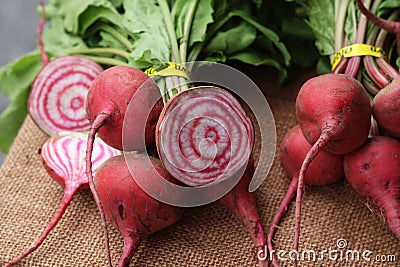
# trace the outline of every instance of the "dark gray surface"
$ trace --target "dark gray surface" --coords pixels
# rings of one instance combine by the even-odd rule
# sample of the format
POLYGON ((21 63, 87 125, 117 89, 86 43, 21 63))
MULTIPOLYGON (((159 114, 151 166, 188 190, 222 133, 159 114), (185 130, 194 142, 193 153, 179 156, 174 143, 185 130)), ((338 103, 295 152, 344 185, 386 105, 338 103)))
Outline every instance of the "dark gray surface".
MULTIPOLYGON (((8 8, 0 8, 0 66, 3 66, 13 59, 35 49, 37 38, 36 33, 40 18, 37 12, 38 0, 1 0, 2 6, 8 8)), ((6 108, 8 101, 4 96, 0 94, 0 113, 6 108)), ((4 159, 4 155, 0 154, 0 166, 4 159)))

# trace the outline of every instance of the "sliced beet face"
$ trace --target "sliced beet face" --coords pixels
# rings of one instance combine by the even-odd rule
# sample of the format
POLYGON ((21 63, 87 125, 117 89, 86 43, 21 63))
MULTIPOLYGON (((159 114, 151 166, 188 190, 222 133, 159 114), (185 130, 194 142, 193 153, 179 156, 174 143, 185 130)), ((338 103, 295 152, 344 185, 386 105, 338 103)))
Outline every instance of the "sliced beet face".
POLYGON ((31 117, 36 124, 48 135, 53 136, 60 131, 87 131, 90 127, 90 123, 86 117, 85 104, 90 84, 103 70, 101 66, 89 59, 79 56, 65 56, 56 58, 48 63, 39 73, 36 77, 31 89, 28 102, 28 110, 31 117))
POLYGON ((254 132, 251 120, 235 97, 226 90, 213 86, 199 86, 181 92, 174 96, 165 106, 157 124, 156 141, 158 153, 163 164, 174 177, 186 185, 195 186, 204 185, 229 178, 240 171, 244 171, 252 151, 254 139, 254 132))

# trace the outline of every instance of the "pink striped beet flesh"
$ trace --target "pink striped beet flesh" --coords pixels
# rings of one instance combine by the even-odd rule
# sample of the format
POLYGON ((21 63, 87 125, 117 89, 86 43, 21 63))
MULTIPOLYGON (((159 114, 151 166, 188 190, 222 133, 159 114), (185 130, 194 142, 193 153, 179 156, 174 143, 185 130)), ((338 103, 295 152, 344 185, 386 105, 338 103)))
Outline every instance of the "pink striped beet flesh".
POLYGON ((101 66, 89 59, 78 56, 65 56, 56 58, 48 63, 38 74, 32 86, 28 102, 28 110, 30 115, 36 124, 46 133, 51 136, 55 135, 59 131, 85 131, 90 128, 90 124, 86 116, 85 106, 88 90, 91 83, 98 74, 103 71, 101 66))
MULTIPOLYGON (((85 172, 85 158, 86 152, 87 134, 83 133, 65 131, 57 134, 44 143, 40 151, 43 164, 49 175, 56 181, 65 187, 64 194, 61 204, 58 210, 51 221, 40 236, 34 245, 10 262, 5 265, 5 267, 13 266, 21 261, 34 251, 39 248, 42 243, 54 228, 65 212, 72 200, 75 194, 78 189, 88 189, 88 179, 85 172)), ((99 139, 94 143, 93 156, 93 171, 96 172, 100 165, 108 159, 120 154, 118 150, 111 148, 99 139)))
POLYGON ((163 164, 172 175, 186 185, 195 186, 208 184, 217 180, 221 181, 227 179, 240 170, 244 170, 252 150, 254 139, 254 132, 252 123, 240 104, 228 91, 212 86, 200 86, 183 91, 174 96, 165 106, 157 123, 156 138, 157 149, 163 164))

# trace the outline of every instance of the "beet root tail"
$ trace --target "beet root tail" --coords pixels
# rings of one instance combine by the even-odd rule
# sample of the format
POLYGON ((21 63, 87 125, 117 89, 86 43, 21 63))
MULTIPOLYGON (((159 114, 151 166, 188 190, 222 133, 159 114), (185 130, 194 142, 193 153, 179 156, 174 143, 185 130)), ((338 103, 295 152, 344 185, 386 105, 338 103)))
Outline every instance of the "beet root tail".
POLYGON ((120 259, 118 266, 119 267, 129 267, 131 261, 139 245, 140 245, 141 239, 139 236, 135 235, 136 236, 129 236, 131 235, 124 237, 124 243, 123 252, 120 259))
POLYGON ((271 256, 270 260, 272 260, 273 266, 276 267, 278 266, 278 263, 274 255, 274 253, 270 253, 274 250, 273 246, 272 241, 276 232, 278 228, 278 226, 283 216, 287 210, 296 193, 297 188, 298 184, 298 177, 293 177, 293 178, 285 195, 282 201, 278 210, 278 212, 275 216, 271 225, 267 239, 267 242, 268 250, 271 256))
POLYGON ((393 232, 396 237, 400 240, 400 201, 396 200, 400 198, 400 192, 396 191, 391 194, 388 191, 387 195, 389 196, 382 200, 382 205, 378 205, 382 207, 383 211, 387 224, 388 228, 393 232), (394 198, 390 201, 388 201, 388 200, 391 195, 394 198))
POLYGON ((39 238, 34 245, 19 256, 11 261, 5 265, 3 266, 5 267, 9 267, 13 266, 21 261, 39 248, 40 246, 45 240, 50 233, 55 227, 65 212, 72 200, 77 188, 75 190, 68 195, 64 193, 64 197, 63 198, 60 206, 58 210, 54 216, 52 220, 42 233, 39 238))
POLYGON ((104 239, 106 251, 108 263, 112 267, 112 262, 109 241, 109 237, 104 210, 103 206, 98 196, 94 183, 92 168, 92 155, 95 137, 96 134, 101 126, 109 119, 110 115, 109 113, 100 113, 93 122, 90 130, 88 136, 86 156, 86 174, 88 178, 88 183, 94 199, 97 206, 99 210, 105 241, 104 239))
MULTIPOLYGON (((264 253, 268 253, 265 251, 266 243, 266 239, 264 235, 263 227, 257 210, 256 201, 253 193, 248 192, 248 186, 254 172, 254 168, 252 159, 250 159, 247 169, 244 175, 234 189, 222 198, 217 201, 232 211, 243 223, 246 227, 251 236, 254 244, 257 251, 257 256, 260 250, 264 251, 264 253)), ((259 265, 261 267, 267 266, 268 262, 264 260, 258 259, 259 265)))
MULTIPOLYGON (((319 138, 315 143, 307 154, 303 162, 299 173, 297 191, 296 201, 295 220, 295 229, 294 246, 294 250, 298 252, 300 236, 301 228, 301 211, 302 199, 304 187, 304 180, 307 170, 311 163, 314 159, 323 149, 328 143, 330 141, 329 134, 322 132, 319 138)), ((298 261, 295 261, 296 266, 298 261)))

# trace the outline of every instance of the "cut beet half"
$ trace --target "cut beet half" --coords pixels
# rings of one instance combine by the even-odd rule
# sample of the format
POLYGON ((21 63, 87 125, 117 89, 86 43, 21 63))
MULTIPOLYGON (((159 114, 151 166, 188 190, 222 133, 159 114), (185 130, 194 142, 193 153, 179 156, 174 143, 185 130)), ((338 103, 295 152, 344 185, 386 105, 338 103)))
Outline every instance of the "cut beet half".
POLYGON ((156 137, 157 149, 161 160, 167 170, 177 179, 186 185, 195 186, 205 185, 217 181, 221 181, 231 177, 239 171, 245 169, 252 150, 254 139, 254 132, 252 122, 236 98, 226 90, 213 86, 198 86, 181 92, 174 96, 164 107, 157 124, 156 137))
POLYGON ((48 135, 53 136, 60 131, 87 131, 90 127, 90 123, 86 116, 85 106, 86 98, 90 84, 97 75, 103 71, 101 66, 89 59, 79 56, 64 56, 56 58, 48 63, 38 74, 32 86, 28 102, 28 110, 31 117, 38 126, 48 135))
MULTIPOLYGON (((52 219, 34 244, 17 257, 3 267, 10 267, 16 265, 40 247, 50 233, 61 219, 67 208, 70 204, 78 189, 88 189, 88 179, 85 172, 85 166, 84 161, 86 153, 87 133, 71 132, 64 131, 58 133, 44 143, 40 151, 43 165, 49 175, 56 181, 64 187, 64 195, 57 211, 52 219)), ((96 172, 99 167, 107 160, 112 157, 119 155, 120 151, 108 146, 101 139, 97 139, 94 145, 93 154, 93 171, 96 172)))

